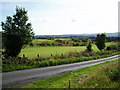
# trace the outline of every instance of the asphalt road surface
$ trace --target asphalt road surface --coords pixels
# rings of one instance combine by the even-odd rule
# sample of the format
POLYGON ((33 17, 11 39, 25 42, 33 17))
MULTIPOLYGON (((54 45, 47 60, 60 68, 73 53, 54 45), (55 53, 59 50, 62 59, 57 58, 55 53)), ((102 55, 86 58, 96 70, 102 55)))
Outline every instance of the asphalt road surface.
POLYGON ((63 65, 62 65, 47 67, 32 69, 26 70, 14 71, 12 72, 2 73, 2 88, 18 88, 34 81, 41 80, 51 77, 66 73, 67 72, 73 71, 79 69, 89 66, 97 64, 110 60, 118 59, 120 55, 116 55, 111 57, 99 59, 97 60, 93 60, 76 63, 63 65))

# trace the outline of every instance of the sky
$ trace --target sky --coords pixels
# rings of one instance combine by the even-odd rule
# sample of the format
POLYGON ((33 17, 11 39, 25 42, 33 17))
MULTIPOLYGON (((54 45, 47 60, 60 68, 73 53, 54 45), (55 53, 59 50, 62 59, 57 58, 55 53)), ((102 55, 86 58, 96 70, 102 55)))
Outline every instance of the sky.
MULTIPOLYGON (((0 3, 0 12, 2 12, 0 15, 0 22, 6 20, 6 16, 13 16, 11 15, 15 14, 15 10, 16 6, 22 7, 26 9, 28 12, 29 21, 28 22, 32 23, 32 27, 34 32, 35 32, 35 35, 55 35, 70 34, 74 34, 93 33, 107 33, 118 32, 118 4, 119 0, 1 0, 0 3)), ((0 27, 0 32, 2 29, 0 25, 0 27)))

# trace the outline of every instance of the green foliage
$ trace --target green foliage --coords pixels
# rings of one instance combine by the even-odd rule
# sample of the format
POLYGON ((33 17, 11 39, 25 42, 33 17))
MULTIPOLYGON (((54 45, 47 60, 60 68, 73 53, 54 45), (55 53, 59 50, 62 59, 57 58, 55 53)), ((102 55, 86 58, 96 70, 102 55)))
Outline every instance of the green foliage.
POLYGON ((71 37, 72 41, 77 42, 87 42, 88 38, 72 38, 71 37))
POLYGON ((106 51, 102 52, 88 52, 90 53, 86 52, 79 52, 81 53, 76 52, 72 52, 69 54, 73 55, 69 57, 69 55, 67 56, 66 54, 66 56, 63 54, 62 54, 59 56, 52 56, 51 60, 50 58, 41 58, 39 55, 39 58, 33 59, 31 60, 25 57, 25 56, 22 58, 18 57, 14 58, 3 59, 5 58, 1 59, 3 60, 2 64, 4 72, 12 71, 16 70, 20 69, 19 70, 24 68, 25 67, 20 68, 20 67, 16 69, 15 70, 14 65, 16 67, 17 65, 22 66, 24 65, 27 70, 28 67, 26 66, 32 66, 29 68, 37 68, 42 67, 53 66, 57 65, 68 64, 72 63, 85 61, 97 59, 102 58, 108 57, 114 55, 119 54, 119 52, 111 51, 106 51), (7 66, 11 66, 12 68, 10 69, 6 69, 10 67, 7 66), (12 69, 13 67, 14 69, 12 69))
POLYGON ((109 69, 105 70, 107 75, 108 75, 111 80, 114 81, 120 82, 120 67, 118 67, 112 70, 107 70, 109 69))
POLYGON ((29 43, 29 44, 32 48, 34 46, 32 42, 29 43))
MULTIPOLYGON (((35 45, 42 46, 86 46, 87 44, 87 43, 83 38, 83 42, 81 39, 80 42, 78 38, 78 41, 72 40, 68 38, 67 39, 65 38, 59 39, 61 38, 54 39, 56 38, 52 39, 47 39, 41 40, 43 39, 37 39, 38 42, 36 42, 37 44, 35 45), (39 41, 40 40, 42 41, 39 41)), ((86 38, 86 40, 87 40, 87 39, 86 38)))
POLYGON ((101 51, 106 47, 105 43, 106 39, 106 34, 100 34, 102 35, 98 34, 96 38, 96 42, 97 48, 101 51))
POLYGON ((111 77, 110 78, 114 81, 120 82, 120 67, 117 68, 113 70, 112 71, 111 77))
POLYGON ((90 40, 89 39, 88 44, 86 47, 87 47, 87 51, 90 52, 92 51, 92 41, 90 40))
POLYGON ((22 8, 16 7, 16 11, 15 16, 14 14, 11 18, 11 16, 7 16, 6 21, 1 23, 2 28, 3 32, 3 41, 5 48, 5 56, 8 57, 8 56, 15 57, 20 53, 21 49, 24 44, 29 44, 27 43, 31 42, 31 38, 34 34, 32 30, 31 23, 27 23, 28 19, 27 12, 25 9, 26 8, 22 8))
POLYGON ((107 46, 106 50, 118 50, 119 52, 120 48, 120 44, 118 43, 114 44, 112 44, 107 46))

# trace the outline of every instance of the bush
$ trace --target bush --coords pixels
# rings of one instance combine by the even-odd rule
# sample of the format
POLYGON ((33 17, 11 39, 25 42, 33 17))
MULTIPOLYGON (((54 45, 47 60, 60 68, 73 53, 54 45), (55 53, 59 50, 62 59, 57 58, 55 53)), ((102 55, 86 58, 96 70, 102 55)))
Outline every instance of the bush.
POLYGON ((120 50, 120 45, 118 44, 114 44, 107 46, 106 50, 120 50))
POLYGON ((120 68, 118 68, 111 71, 112 72, 110 76, 111 80, 119 82, 117 81, 120 81, 120 68))
POLYGON ((28 44, 32 47, 34 46, 33 43, 28 44))
POLYGON ((112 81, 120 82, 120 67, 116 67, 118 68, 115 68, 111 70, 107 69, 109 68, 105 69, 106 76, 107 74, 112 81))
POLYGON ((89 41, 87 47, 86 45, 87 49, 86 51, 91 52, 92 50, 92 43, 90 42, 89 41))

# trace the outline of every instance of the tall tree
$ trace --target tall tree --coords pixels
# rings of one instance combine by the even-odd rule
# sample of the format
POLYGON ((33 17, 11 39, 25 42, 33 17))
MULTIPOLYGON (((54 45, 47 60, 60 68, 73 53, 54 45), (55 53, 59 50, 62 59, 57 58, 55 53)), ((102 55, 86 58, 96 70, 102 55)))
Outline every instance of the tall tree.
POLYGON ((32 41, 32 37, 34 34, 33 30, 32 29, 31 23, 27 23, 28 19, 27 10, 26 12, 25 8, 21 8, 16 6, 16 11, 15 16, 14 14, 11 18, 11 16, 7 16, 7 17, 5 22, 1 22, 1 24, 3 32, 3 41, 5 48, 5 52, 4 52, 6 57, 11 56, 11 57, 15 57, 19 54, 21 50, 23 45, 26 44, 27 44, 32 41))
POLYGON ((98 34, 96 38, 96 44, 97 48, 101 51, 106 47, 105 43, 106 39, 106 34, 98 34))

